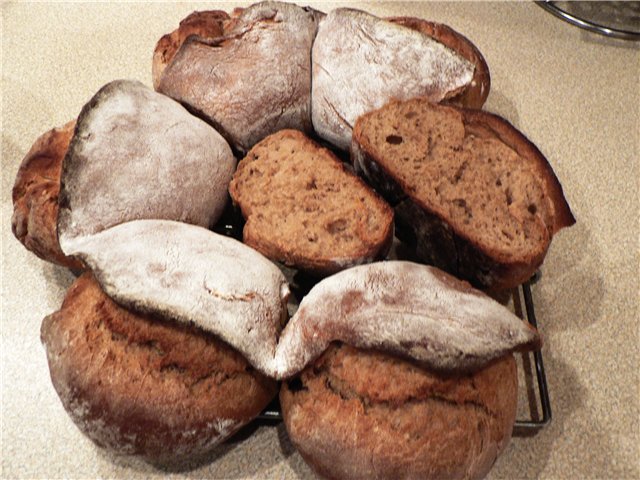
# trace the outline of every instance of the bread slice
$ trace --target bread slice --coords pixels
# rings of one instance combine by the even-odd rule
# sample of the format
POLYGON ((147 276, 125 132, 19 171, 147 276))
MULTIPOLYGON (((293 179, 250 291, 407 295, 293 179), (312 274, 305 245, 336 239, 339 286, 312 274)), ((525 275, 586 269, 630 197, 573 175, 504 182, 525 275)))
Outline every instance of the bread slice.
POLYGON ((456 97, 472 89, 476 106, 480 106, 489 90, 488 70, 480 54, 467 55, 472 62, 459 52, 478 52, 467 39, 449 29, 444 29, 416 19, 397 19, 389 21, 359 10, 341 8, 331 11, 320 23, 312 52, 312 120, 315 131, 324 139, 344 150, 349 150, 353 124, 360 115, 380 107, 392 99, 404 99, 424 95, 436 102, 456 97), (439 37, 448 39, 447 43, 441 42, 439 37))
POLYGON ((184 42, 189 36, 194 35, 206 39, 212 39, 223 35, 225 26, 230 20, 229 16, 226 12, 218 10, 211 10, 209 11, 195 11, 180 21, 179 27, 170 33, 165 35, 159 39, 154 50, 152 68, 152 77, 154 89, 158 90, 162 74, 167 65, 171 63, 175 55, 184 42))
POLYGON ((332 273, 350 266, 382 258, 387 252, 393 236, 393 213, 388 205, 328 150, 317 145, 300 132, 293 130, 284 130, 270 136, 254 146, 244 159, 240 162, 229 189, 233 201, 239 206, 246 221, 243 233, 244 242, 272 259, 309 272, 321 275, 332 273))
POLYGON ((311 77, 310 53, 317 26, 317 16, 314 12, 296 5, 282 2, 260 2, 242 11, 226 26, 224 37, 208 40, 192 36, 187 39, 161 76, 158 90, 182 103, 217 129, 238 152, 244 153, 265 136, 285 128, 294 128, 305 131, 311 131, 310 105, 311 77))
POLYGON ((403 102, 392 102, 380 109, 359 118, 354 129, 352 155, 355 166, 396 208, 399 223, 411 232, 417 245, 419 254, 426 260, 482 288, 503 289, 515 286, 529 278, 543 261, 552 237, 558 230, 575 222, 560 185, 548 162, 536 147, 504 119, 486 112, 432 104, 427 98, 418 98, 403 102))
POLYGON ((65 255, 60 248, 57 232, 58 202, 62 164, 72 138, 76 121, 70 121, 62 127, 47 131, 38 138, 24 158, 18 170, 12 192, 12 197, 14 209, 11 221, 13 234, 26 248, 44 260, 79 271, 84 268, 81 262, 65 255))

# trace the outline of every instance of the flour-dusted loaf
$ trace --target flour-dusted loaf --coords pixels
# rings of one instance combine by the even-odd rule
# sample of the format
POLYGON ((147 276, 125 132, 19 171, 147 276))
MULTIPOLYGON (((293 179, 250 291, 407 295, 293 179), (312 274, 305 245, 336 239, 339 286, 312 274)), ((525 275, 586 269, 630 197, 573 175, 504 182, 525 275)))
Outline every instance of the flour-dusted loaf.
POLYGON ((386 255, 393 237, 393 211, 383 200, 345 166, 331 151, 316 144, 299 131, 285 130, 269 136, 254 146, 240 162, 230 185, 230 193, 233 200, 239 206, 246 221, 243 232, 244 242, 270 258, 291 267, 322 275, 333 273, 348 267, 382 258, 386 255))
POLYGON ((80 257, 92 270, 105 293, 122 305, 133 310, 161 315, 186 324, 193 324, 213 334, 237 350, 256 368, 266 373, 271 373, 271 367, 280 331, 287 317, 287 299, 290 292, 285 277, 275 265, 256 251, 233 239, 212 232, 202 227, 166 220, 139 220, 124 223, 89 236, 75 238, 68 243, 69 253, 80 257))
POLYGON ((57 234, 58 201, 62 163, 74 131, 75 121, 70 121, 62 127, 49 130, 37 139, 22 161, 13 186, 12 197, 14 209, 12 220, 12 230, 15 236, 26 248, 45 260, 76 270, 82 270, 83 266, 79 261, 68 257, 61 251, 57 234))
POLYGON ((206 39, 212 39, 223 35, 225 26, 230 21, 230 17, 226 12, 218 10, 211 10, 207 11, 196 11, 181 20, 178 28, 160 38, 156 45, 153 55, 152 70, 153 87, 157 90, 159 87, 160 79, 165 68, 173 59, 175 55, 184 42, 189 36, 194 35, 206 39))
POLYGON ((426 261, 469 281, 478 287, 497 290, 513 287, 529 279, 543 261, 553 235, 562 228, 574 224, 575 220, 565 199, 560 184, 547 160, 529 140, 505 120, 487 112, 433 104, 426 98, 417 98, 402 102, 394 101, 359 118, 353 132, 352 159, 356 169, 395 207, 399 236, 416 244, 418 254, 426 261))
POLYGON ((159 91, 179 101, 218 129, 237 151, 245 152, 264 137, 281 129, 293 128, 305 131, 311 131, 310 104, 311 80, 310 53, 317 26, 316 14, 310 9, 305 9, 293 4, 277 2, 261 2, 241 11, 222 37, 210 40, 194 37, 188 38, 160 78, 159 91))
POLYGON ((174 322, 158 316, 133 313, 119 306, 103 293, 89 271, 76 280, 67 293, 61 309, 44 319, 41 329, 41 337, 47 353, 52 382, 66 410, 80 430, 100 446, 114 453, 137 456, 151 462, 165 464, 199 459, 259 414, 277 392, 277 383, 254 370, 239 353, 217 337, 194 326, 174 322))
POLYGON ((403 478, 430 480, 453 479, 480 479, 487 474, 498 456, 509 443, 515 419, 517 402, 516 362, 511 354, 502 357, 473 373, 467 374, 437 373, 381 351, 362 350, 335 343, 298 376, 283 383, 280 398, 284 421, 289 437, 307 463, 324 478, 388 480, 403 478))
MULTIPOLYGON (((476 76, 476 69, 488 72, 482 56, 468 57, 478 60, 478 67, 449 46, 456 46, 468 43, 461 35, 446 45, 438 40, 436 33, 445 30, 433 28, 434 37, 423 33, 427 28, 417 20, 413 22, 408 19, 398 19, 394 22, 379 18, 362 11, 342 8, 331 11, 320 23, 312 53, 312 118, 314 129, 321 137, 345 151, 350 148, 352 128, 357 118, 367 112, 380 107, 392 99, 407 99, 422 94, 435 102, 458 96, 470 89, 483 92, 472 98, 484 101, 489 88, 488 75, 476 76)), ((476 47, 468 46, 465 50, 471 50, 476 47)))
POLYGON ((155 218, 175 220, 208 227, 213 225, 222 213, 228 198, 227 191, 236 163, 228 144, 212 127, 190 114, 176 102, 134 81, 118 80, 105 85, 83 108, 77 121, 76 130, 63 163, 59 203, 58 234, 62 251, 66 252, 65 243, 76 237, 89 235, 126 221, 143 218, 155 218))
POLYGON ((509 352, 539 349, 542 342, 537 331, 490 297, 459 280, 433 267, 405 261, 384 261, 347 269, 323 280, 314 286, 301 302, 297 311, 282 333, 276 354, 276 366, 280 377, 286 378, 296 374, 324 352, 332 342, 342 342, 355 347, 385 351, 406 359, 431 370, 450 373, 475 371, 509 352))

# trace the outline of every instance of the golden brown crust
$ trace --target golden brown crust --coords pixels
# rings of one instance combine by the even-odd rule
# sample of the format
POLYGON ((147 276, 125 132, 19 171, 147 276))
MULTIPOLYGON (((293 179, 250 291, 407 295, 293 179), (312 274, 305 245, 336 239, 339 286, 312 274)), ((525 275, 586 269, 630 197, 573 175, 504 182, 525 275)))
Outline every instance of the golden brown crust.
POLYGON ((231 19, 225 11, 213 10, 211 11, 195 11, 180 21, 179 27, 170 33, 165 35, 158 41, 154 50, 152 68, 152 77, 154 89, 158 90, 161 76, 165 68, 172 60, 188 36, 195 35, 207 39, 215 38, 223 35, 225 30, 225 24, 231 19))
POLYGON ((58 243, 56 223, 58 214, 58 201, 62 163, 75 129, 75 121, 71 121, 60 128, 55 128, 45 133, 38 138, 22 161, 16 177, 12 193, 14 209, 12 220, 12 230, 17 239, 28 249, 42 259, 79 271, 84 269, 83 264, 78 260, 65 256, 58 243))
POLYGON ((445 102, 471 108, 482 108, 489 94, 490 88, 490 74, 488 66, 480 51, 470 40, 447 25, 412 17, 390 17, 388 20, 420 32, 433 38, 471 62, 476 67, 471 84, 460 93, 449 99, 445 102))
POLYGON ((487 474, 499 454, 508 444, 515 419, 517 400, 517 380, 515 359, 510 354, 471 375, 456 376, 436 374, 384 353, 360 350, 335 344, 297 378, 283 383, 280 398, 286 427, 292 441, 306 461, 319 473, 328 478, 480 478, 487 474))
POLYGON ((276 394, 277 384, 253 369, 240 354, 215 337, 196 328, 167 321, 155 316, 135 314, 118 306, 104 294, 91 274, 86 272, 71 286, 59 311, 45 318, 42 325, 41 336, 47 351, 52 382, 65 408, 79 428, 99 445, 118 453, 137 455, 149 461, 162 463, 179 461, 204 454, 257 415, 276 394))

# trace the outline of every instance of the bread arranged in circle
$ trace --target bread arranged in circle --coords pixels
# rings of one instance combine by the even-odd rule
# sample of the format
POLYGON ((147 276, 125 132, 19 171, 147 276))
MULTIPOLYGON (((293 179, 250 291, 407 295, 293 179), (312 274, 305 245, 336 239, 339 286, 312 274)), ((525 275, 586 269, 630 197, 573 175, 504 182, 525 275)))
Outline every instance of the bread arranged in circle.
MULTIPOLYGON (((462 95, 468 90, 480 91, 481 105, 489 90, 488 71, 481 55, 469 57, 477 61, 477 66, 458 52, 460 45, 466 45, 470 43, 460 35, 448 44, 459 48, 450 48, 434 37, 424 33, 419 21, 399 20, 392 22, 359 10, 341 8, 331 11, 320 23, 312 53, 312 117, 314 129, 321 137, 340 149, 348 150, 351 143, 352 128, 357 118, 366 112, 379 108, 392 99, 406 99, 416 96, 426 96, 433 101, 440 101, 462 95), (476 70, 484 72, 486 76, 475 76, 476 70)), ((454 36, 454 31, 447 31, 450 36, 454 36)))
POLYGON ((154 463, 176 463, 201 457, 258 415, 277 393, 277 383, 253 369, 241 354, 217 337, 196 327, 171 321, 154 315, 136 314, 119 306, 104 294, 91 273, 87 272, 77 279, 68 291, 61 309, 45 318, 42 324, 41 337, 47 353, 52 382, 65 408, 78 428, 98 445, 118 454, 133 455, 154 463))
POLYGON ((213 225, 222 213, 228 198, 227 191, 236 163, 228 144, 212 127, 190 114, 176 102, 134 81, 118 80, 103 86, 83 108, 77 121, 76 129, 63 163, 59 203, 58 232, 62 251, 67 252, 65 244, 80 236, 89 235, 126 221, 144 218, 170 219, 208 227, 213 225))
POLYGON ((545 157, 526 137, 502 118, 486 112, 433 104, 426 98, 416 98, 403 102, 392 102, 359 118, 354 129, 352 155, 355 167, 395 208, 399 234, 406 230, 423 259, 483 288, 502 289, 514 287, 530 278, 543 261, 552 237, 558 230, 575 222, 558 181, 545 157))
POLYGON ((328 274, 358 264, 384 258, 393 239, 393 213, 390 207, 359 178, 347 169, 343 163, 329 150, 318 145, 299 131, 285 130, 269 136, 254 146, 239 163, 229 189, 233 202, 239 206, 246 221, 243 231, 243 241, 269 258, 299 269, 318 274, 328 274))
POLYGON ((187 39, 161 76, 158 90, 182 103, 213 125, 237 151, 245 152, 264 137, 282 129, 293 128, 305 131, 311 131, 310 104, 311 80, 310 53, 317 26, 316 17, 312 10, 281 2, 261 2, 243 10, 222 37, 209 40, 193 37, 187 39))
POLYGON ((358 349, 340 344, 334 344, 298 376, 282 383, 280 400, 284 421, 289 437, 307 463, 324 478, 394 480, 399 478, 442 479, 460 479, 483 478, 509 443, 515 419, 517 402, 517 384, 516 365, 513 355, 504 356, 471 374, 443 374, 419 367, 412 363, 384 352, 358 349))
POLYGON ((68 257, 61 251, 57 236, 58 201, 62 163, 75 129, 75 121, 70 121, 62 127, 49 130, 37 139, 22 161, 13 186, 12 197, 14 209, 12 220, 12 230, 16 238, 28 249, 43 259, 78 271, 83 269, 81 262, 68 257))

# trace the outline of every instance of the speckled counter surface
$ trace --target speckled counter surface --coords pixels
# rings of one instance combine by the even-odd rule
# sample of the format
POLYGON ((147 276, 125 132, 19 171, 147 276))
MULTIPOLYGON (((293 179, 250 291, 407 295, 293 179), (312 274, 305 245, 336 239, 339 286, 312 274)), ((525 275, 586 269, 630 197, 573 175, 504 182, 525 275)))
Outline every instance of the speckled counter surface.
MULTIPOLYGON (((375 3, 357 5, 379 15, 413 15, 447 23, 472 39, 485 55, 492 74, 492 90, 485 108, 505 116, 539 146, 554 167, 578 222, 555 238, 533 294, 545 341, 544 355, 554 416, 552 424, 533 436, 516 436, 493 469, 489 478, 640 478, 639 284, 640 45, 585 33, 560 21, 533 4, 488 4, 375 3)), ((308 478, 313 476, 289 442, 283 427, 261 427, 224 446, 206 463, 184 472, 165 472, 139 462, 108 456, 86 439, 67 417, 51 385, 39 331, 41 318, 57 309, 74 276, 63 269, 47 264, 25 250, 11 235, 11 188, 20 161, 38 135, 77 116, 83 104, 105 83, 116 78, 134 78, 151 85, 151 54, 158 37, 176 27, 180 19, 195 9, 213 8, 213 4, 36 4, 2 3, 2 360, 2 467, 1 478, 144 478, 173 476, 177 478, 308 478)), ((326 11, 338 4, 308 2, 326 11)), ((241 2, 215 5, 228 11, 241 2)))

